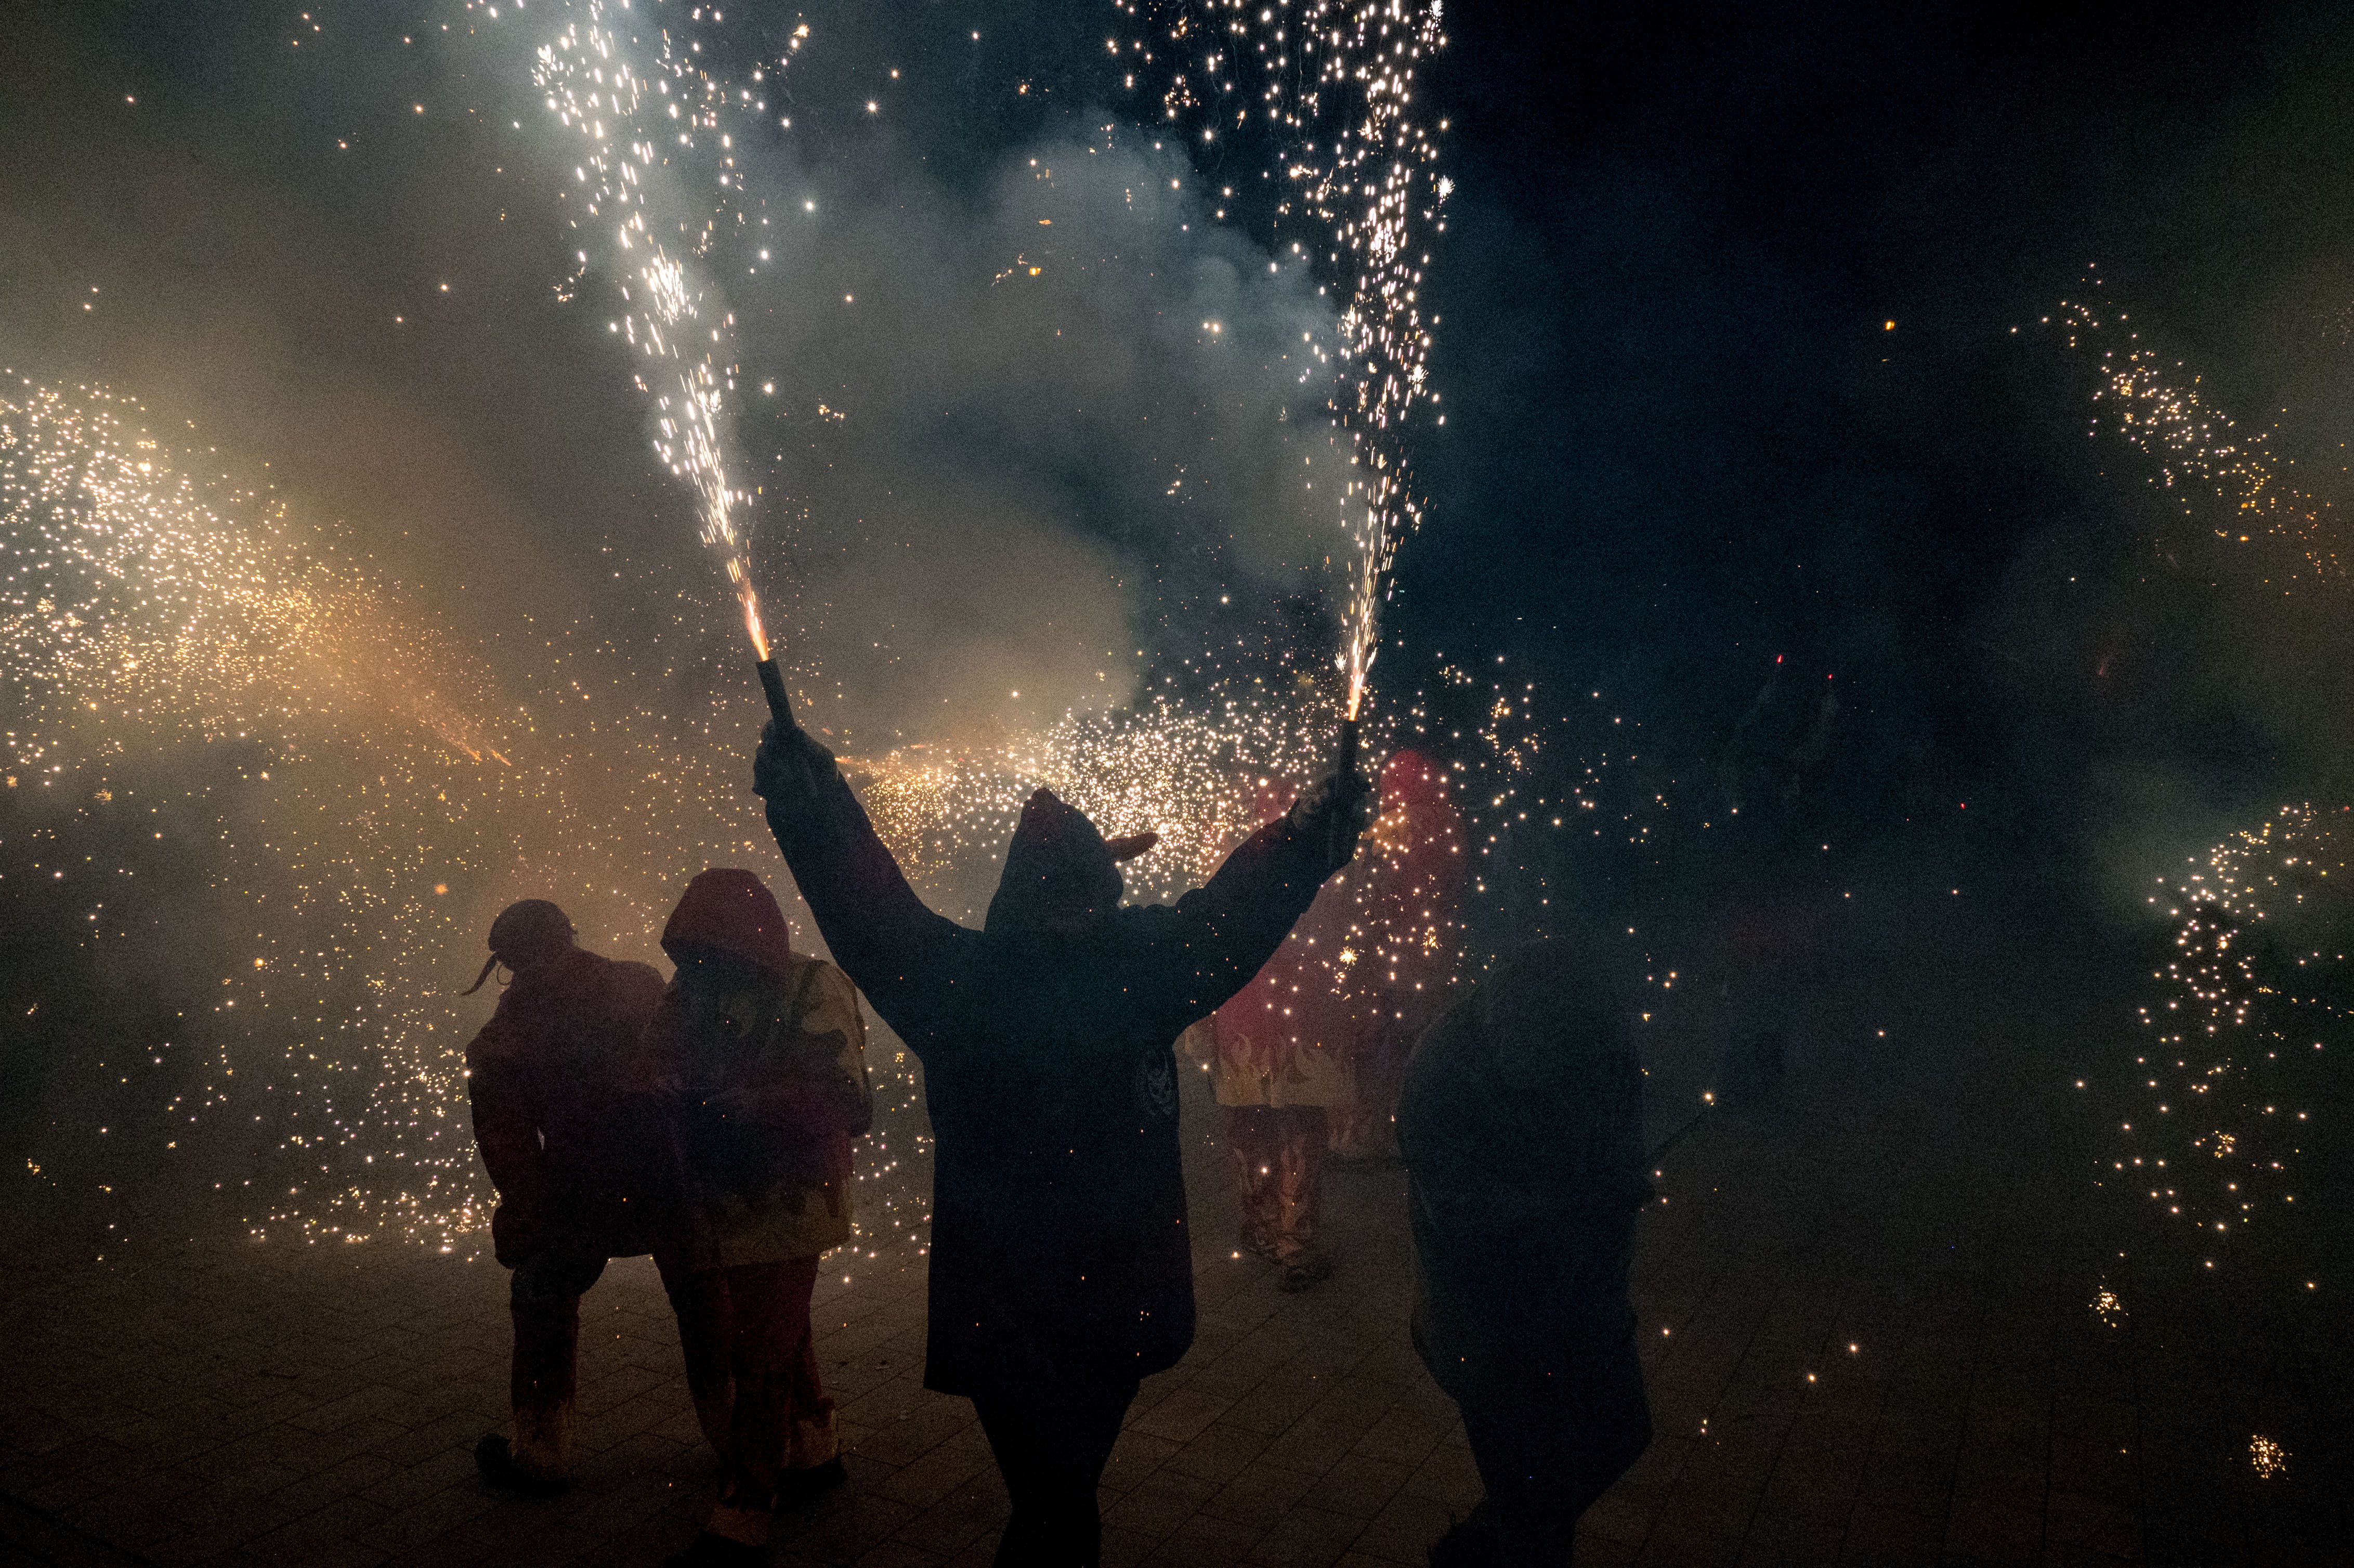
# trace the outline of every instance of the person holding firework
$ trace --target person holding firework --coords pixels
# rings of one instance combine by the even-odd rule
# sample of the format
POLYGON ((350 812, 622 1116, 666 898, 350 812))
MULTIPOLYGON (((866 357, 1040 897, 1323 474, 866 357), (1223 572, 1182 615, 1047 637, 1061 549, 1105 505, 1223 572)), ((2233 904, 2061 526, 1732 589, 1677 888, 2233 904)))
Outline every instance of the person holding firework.
POLYGON ((1140 1378, 1173 1365, 1192 1344, 1194 1324, 1191 1245, 1179 1155, 1174 1040, 1239 991, 1274 952, 1325 879, 1353 857, 1370 791, 1352 766, 1238 846, 1209 883, 1170 906, 1123 907, 1120 863, 1150 849, 1154 834, 1108 840, 1082 814, 1042 789, 1025 803, 981 929, 959 927, 922 905, 825 748, 781 712, 764 736, 754 774, 773 832, 834 959, 921 1060, 936 1145, 926 1385, 972 1399, 1013 1501, 995 1562, 1029 1568, 1069 1568, 1099 1561, 1098 1480, 1140 1378))

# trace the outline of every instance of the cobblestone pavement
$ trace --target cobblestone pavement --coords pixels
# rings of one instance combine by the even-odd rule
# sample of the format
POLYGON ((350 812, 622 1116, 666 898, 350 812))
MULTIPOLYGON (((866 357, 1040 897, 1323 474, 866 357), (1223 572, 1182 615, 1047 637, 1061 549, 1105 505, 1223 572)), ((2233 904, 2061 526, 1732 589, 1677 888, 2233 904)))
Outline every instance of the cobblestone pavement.
MULTIPOLYGON (((2124 1251, 2084 1181, 2087 1128, 2052 1060, 1988 1029, 1922 1044, 1928 1021, 1834 1000, 1820 1013, 1780 1110, 1715 1113, 1660 1162, 1660 1200, 1644 1218, 1637 1288, 1659 1440, 1585 1521, 1580 1563, 1609 1564, 2346 1563, 2340 1481, 2326 1462, 2262 1482, 2246 1463, 2251 1432, 2284 1433, 2292 1451, 2344 1421, 2344 1406, 2220 1345, 2212 1308, 2124 1251), (2112 1330, 2087 1308, 2100 1282, 2119 1287, 2136 1315, 2112 1330)), ((585 1303, 580 1476, 561 1499, 516 1502, 483 1489, 470 1448, 504 1415, 505 1277, 491 1264, 381 1249, 191 1249, 133 1266, 55 1263, 11 1279, 0 1380, 0 1556, 69 1563, 649 1564, 692 1537, 712 1486, 660 1287, 645 1259, 618 1261, 585 1303)), ((1281 1295, 1267 1266, 1236 1255, 1204 1088, 1188 1085, 1202 1331, 1191 1356, 1144 1387, 1104 1482, 1109 1563, 1411 1564, 1479 1491, 1458 1422, 1408 1350, 1402 1176, 1377 1166, 1336 1171, 1329 1194, 1339 1272, 1310 1294, 1281 1295)), ((789 1522, 778 1561, 891 1568, 987 1563, 1005 1505, 970 1404, 922 1390, 923 1266, 912 1245, 833 1265, 816 1298, 819 1348, 850 1442, 851 1486, 789 1522)), ((1666 1050, 1652 1081, 1663 1129, 1705 1076, 1666 1050)), ((2013 1010, 1989 992, 1967 1016, 1999 1020, 2013 1010)))

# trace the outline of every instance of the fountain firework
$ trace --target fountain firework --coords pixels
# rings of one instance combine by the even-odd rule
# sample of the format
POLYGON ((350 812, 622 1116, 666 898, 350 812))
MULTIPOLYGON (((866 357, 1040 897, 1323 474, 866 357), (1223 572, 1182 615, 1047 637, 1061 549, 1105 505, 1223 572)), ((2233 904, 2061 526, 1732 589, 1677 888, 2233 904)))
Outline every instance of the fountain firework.
POLYGON ((1187 141, 1206 154, 1238 140, 1266 160, 1261 180, 1277 194, 1266 218, 1275 245, 1288 243, 1315 269, 1341 309, 1332 355, 1342 364, 1328 404, 1334 428, 1345 434, 1352 473, 1341 496, 1351 564, 1338 667, 1344 678, 1343 721, 1360 717, 1399 544, 1423 522, 1424 504, 1413 489, 1405 431, 1416 404, 1440 401, 1427 385, 1427 360, 1438 319, 1418 299, 1451 181, 1439 174, 1433 130, 1417 111, 1420 69, 1445 46, 1440 0, 1283 0, 1246 6, 1235 0, 1126 0, 1116 6, 1137 26, 1125 48, 1109 40, 1132 90, 1143 73, 1157 85, 1157 121, 1185 129, 1187 141))
MULTIPOLYGON (((139 1077, 93 1075, 91 1118, 63 1119, 34 1158, 40 1181, 82 1171, 133 1192, 122 1159, 164 1160, 214 1179, 253 1233, 326 1242, 392 1237, 457 1251, 476 1245, 487 1204, 466 1129, 462 1046, 478 1012, 451 993, 475 963, 489 915, 519 895, 557 897, 594 947, 648 957, 676 891, 695 870, 758 854, 766 842, 719 695, 681 705, 670 658, 584 618, 502 645, 503 673, 529 702, 503 698, 482 647, 413 595, 366 569, 269 494, 212 474, 220 460, 158 440, 123 399, 16 384, 0 404, 0 514, 13 546, 0 619, 8 802, 26 830, 8 834, 0 875, 78 966, 134 959, 172 1022, 139 1077), (194 875, 205 918, 164 958, 142 946, 179 913, 161 891, 194 875)), ((845 760, 885 837, 928 897, 969 919, 1028 791, 1044 783, 1105 823, 1161 828, 1163 842, 1130 869, 1133 895, 1163 899, 1200 882, 1278 800, 1313 779, 1339 697, 1292 698, 1322 656, 1270 637, 1202 685, 969 747, 919 747, 845 760)), ((1564 757, 1625 730, 1558 712, 1532 685, 1439 663, 1430 691, 1366 716, 1370 749, 1411 746, 1444 761, 1446 793, 1461 810, 1466 901, 1477 902, 1532 831, 1566 841, 1645 834, 1643 813, 1612 804, 1609 751, 1564 768, 1564 757)), ((1452 974, 1480 968, 1468 906, 1400 898, 1409 823, 1378 821, 1347 881, 1347 938, 1322 970, 1339 991, 1395 951, 1444 952, 1452 974)), ((655 569, 620 574, 621 621, 660 617, 667 643, 686 642, 712 609, 655 569)), ((920 1239, 920 1192, 879 1192, 874 1235, 920 1239)), ((54 984, 27 994, 46 1050, 68 1049, 54 984)))
MULTIPOLYGON (((721 20, 716 6, 670 18, 683 33, 654 20, 661 0, 640 10, 601 0, 579 0, 561 30, 537 50, 533 74, 551 114, 586 144, 573 175, 585 216, 572 221, 586 248, 579 249, 575 281, 594 267, 610 270, 622 311, 610 328, 648 362, 635 382, 652 402, 656 455, 695 495, 703 543, 718 554, 737 600, 772 709, 790 721, 781 679, 776 671, 739 514, 751 499, 728 478, 728 394, 735 389, 734 315, 699 268, 725 230, 743 227, 736 143, 743 112, 765 111, 765 95, 729 85, 690 59, 701 46, 683 29, 721 20)), ((804 24, 790 43, 796 50, 809 32, 804 24)))

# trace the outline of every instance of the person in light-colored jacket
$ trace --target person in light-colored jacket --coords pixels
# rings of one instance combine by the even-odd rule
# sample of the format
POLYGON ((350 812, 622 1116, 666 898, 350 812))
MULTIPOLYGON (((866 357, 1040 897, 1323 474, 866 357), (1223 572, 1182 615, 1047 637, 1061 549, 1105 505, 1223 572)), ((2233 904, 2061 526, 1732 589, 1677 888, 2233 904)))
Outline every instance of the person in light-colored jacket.
POLYGON ((811 1342, 811 1300, 821 1255, 852 1237, 853 1140, 869 1128, 874 1106, 858 995, 839 968, 790 949, 785 919, 774 897, 751 872, 709 869, 691 881, 662 937, 677 971, 647 1031, 645 1056, 671 1123, 677 1164, 675 1219, 653 1254, 677 1319, 697 1419, 722 1462, 722 1490, 705 1531, 680 1561, 695 1565, 763 1563, 775 1511, 843 1480, 832 1400, 824 1393, 811 1342))

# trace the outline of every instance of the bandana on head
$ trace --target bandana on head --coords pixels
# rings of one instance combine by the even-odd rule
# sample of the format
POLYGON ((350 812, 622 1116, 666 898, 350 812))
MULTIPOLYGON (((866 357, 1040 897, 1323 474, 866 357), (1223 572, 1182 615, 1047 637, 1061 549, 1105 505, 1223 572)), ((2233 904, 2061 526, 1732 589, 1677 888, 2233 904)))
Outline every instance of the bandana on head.
POLYGON ((511 970, 549 950, 573 947, 576 934, 572 924, 561 907, 546 900, 530 899, 512 904, 494 919, 487 940, 492 952, 476 980, 461 995, 472 995, 484 984, 495 968, 504 962, 511 970))

